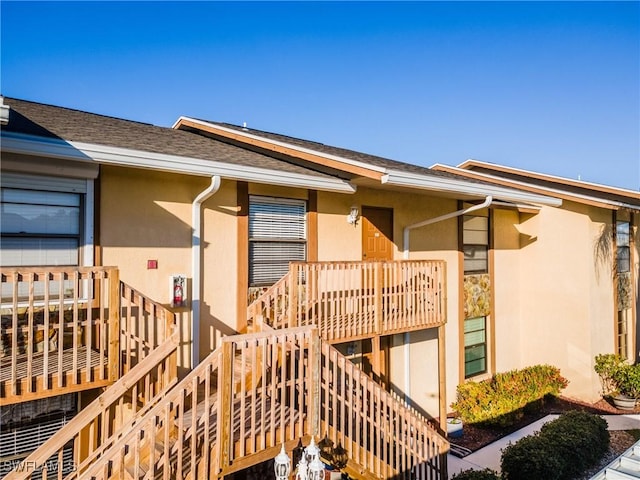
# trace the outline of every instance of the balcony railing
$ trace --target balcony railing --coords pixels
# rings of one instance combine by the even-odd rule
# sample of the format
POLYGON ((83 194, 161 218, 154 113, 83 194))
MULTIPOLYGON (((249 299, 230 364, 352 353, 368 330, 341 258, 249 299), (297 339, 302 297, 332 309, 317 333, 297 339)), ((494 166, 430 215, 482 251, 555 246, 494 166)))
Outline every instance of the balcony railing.
POLYGON ((329 341, 342 341, 382 334, 390 334, 440 326, 446 322, 445 307, 445 261, 346 262, 291 263, 289 273, 249 305, 247 314, 249 322, 264 321, 275 329, 311 325, 317 325, 322 337, 329 341))
POLYGON ((14 269, 3 268, 0 275, 1 302, 0 309, 0 401, 3 405, 104 386, 114 382, 170 336, 174 322, 174 314, 119 281, 119 271, 113 267, 23 267, 14 269))

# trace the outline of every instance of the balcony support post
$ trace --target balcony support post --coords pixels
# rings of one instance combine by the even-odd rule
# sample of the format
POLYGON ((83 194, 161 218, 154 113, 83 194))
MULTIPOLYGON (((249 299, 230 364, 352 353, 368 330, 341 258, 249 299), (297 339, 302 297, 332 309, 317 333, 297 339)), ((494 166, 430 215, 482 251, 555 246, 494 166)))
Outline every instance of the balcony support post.
POLYGON ((108 274, 109 280, 109 328, 108 377, 111 382, 116 382, 120 375, 121 366, 120 343, 120 307, 121 289, 118 269, 113 268, 109 270, 108 274))
POLYGON ((445 433, 447 430, 446 418, 447 416, 446 385, 446 361, 445 338, 445 325, 438 326, 438 369, 439 391, 439 417, 440 427, 445 433))

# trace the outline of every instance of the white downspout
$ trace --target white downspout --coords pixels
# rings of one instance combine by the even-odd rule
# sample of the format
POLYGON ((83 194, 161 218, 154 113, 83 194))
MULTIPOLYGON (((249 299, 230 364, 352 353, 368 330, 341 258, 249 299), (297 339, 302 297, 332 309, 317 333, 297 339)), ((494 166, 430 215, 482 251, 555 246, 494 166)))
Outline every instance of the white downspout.
MULTIPOLYGON (((424 226, 460 216, 468 213, 488 207, 493 202, 493 197, 489 194, 485 199, 483 203, 433 218, 422 221, 405 227, 403 231, 403 259, 409 260, 409 249, 410 231, 424 226)), ((409 403, 411 389, 410 362, 410 332, 404 333, 404 356, 405 370, 404 374, 405 400, 409 403)))
POLYGON ((202 221, 201 210, 202 203, 216 193, 220 187, 221 179, 219 175, 216 175, 211 178, 211 184, 196 197, 192 204, 192 290, 191 313, 192 320, 191 324, 192 346, 191 367, 195 368, 199 362, 200 336, 200 321, 201 277, 201 262, 202 258, 201 241, 201 225, 202 221))

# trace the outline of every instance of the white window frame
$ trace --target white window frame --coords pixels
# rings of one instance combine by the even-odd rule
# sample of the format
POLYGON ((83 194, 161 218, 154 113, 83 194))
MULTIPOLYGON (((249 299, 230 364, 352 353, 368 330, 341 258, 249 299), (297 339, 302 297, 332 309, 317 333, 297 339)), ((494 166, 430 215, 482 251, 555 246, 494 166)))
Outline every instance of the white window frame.
MULTIPOLYGON (((249 287, 263 287, 271 285, 279 279, 274 277, 267 280, 256 280, 253 274, 255 262, 252 253, 254 247, 260 245, 264 246, 289 243, 293 245, 302 246, 303 253, 301 257, 292 254, 289 261, 306 261, 307 255, 307 200, 297 199, 250 195, 249 200, 249 287), (289 206, 293 208, 302 208, 302 228, 296 230, 296 225, 291 223, 286 226, 290 227, 280 236, 275 228, 256 233, 255 228, 260 225, 256 219, 259 212, 255 210, 258 205, 263 206, 273 205, 276 209, 289 206)), ((277 225, 277 216, 287 212, 274 212, 271 221, 271 225, 277 225)))
POLYGON ((77 193, 82 195, 81 206, 81 216, 80 237, 78 251, 78 266, 93 266, 94 248, 94 179, 45 176, 8 172, 2 172, 2 188, 9 188, 42 191, 77 193))

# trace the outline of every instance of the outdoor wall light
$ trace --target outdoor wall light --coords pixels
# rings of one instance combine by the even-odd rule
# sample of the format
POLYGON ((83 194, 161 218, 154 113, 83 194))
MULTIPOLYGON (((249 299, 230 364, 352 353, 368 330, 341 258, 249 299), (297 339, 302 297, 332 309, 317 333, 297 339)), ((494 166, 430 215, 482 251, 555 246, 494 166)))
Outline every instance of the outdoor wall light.
POLYGON ((283 443, 280 453, 275 457, 274 462, 274 468, 276 480, 288 480, 289 476, 291 472, 291 465, 290 460, 284 449, 284 445, 283 443))
POLYGON ((347 217, 347 222, 350 224, 354 225, 358 222, 359 211, 357 206, 352 206, 349 214, 347 217))
MULTIPOLYGON (((324 474, 325 468, 324 464, 320 459, 320 450, 316 444, 313 436, 311 442, 304 450, 296 467, 295 480, 324 480, 324 474)), ((291 462, 284 449, 284 444, 280 452, 274 459, 274 468, 276 480, 288 480, 291 470, 291 462)))

